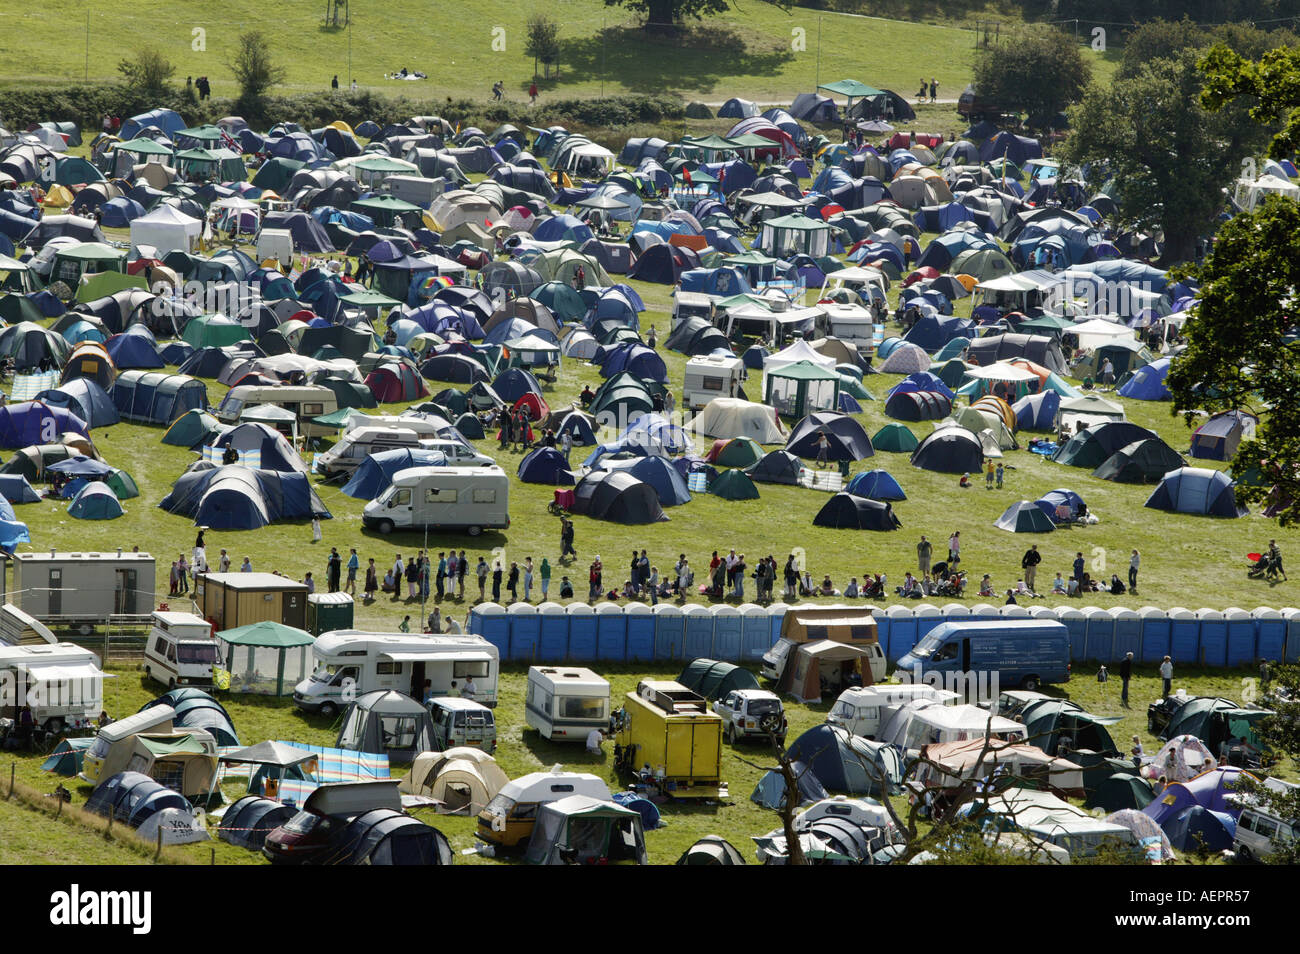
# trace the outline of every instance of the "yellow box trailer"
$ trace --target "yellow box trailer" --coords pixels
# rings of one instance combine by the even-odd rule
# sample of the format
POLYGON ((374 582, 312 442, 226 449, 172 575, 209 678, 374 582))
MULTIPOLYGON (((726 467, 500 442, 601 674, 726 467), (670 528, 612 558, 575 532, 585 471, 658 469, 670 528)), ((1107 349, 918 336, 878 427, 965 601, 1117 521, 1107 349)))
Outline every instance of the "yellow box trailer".
POLYGON ((722 718, 710 710, 704 698, 674 681, 642 680, 635 691, 627 694, 622 710, 615 714, 616 736, 615 760, 618 767, 648 787, 675 798, 709 798, 726 796, 726 786, 720 778, 723 724, 722 718))

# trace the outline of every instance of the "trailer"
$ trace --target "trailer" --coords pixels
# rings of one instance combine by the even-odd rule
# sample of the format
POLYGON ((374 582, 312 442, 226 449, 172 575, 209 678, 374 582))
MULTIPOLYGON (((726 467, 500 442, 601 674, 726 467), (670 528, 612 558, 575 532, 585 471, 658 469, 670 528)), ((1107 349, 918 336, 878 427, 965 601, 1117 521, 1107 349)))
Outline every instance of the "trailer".
POLYGON ((194 598, 199 607, 199 612, 218 632, 262 621, 275 622, 305 630, 305 614, 308 591, 307 584, 272 573, 246 572, 200 573, 195 577, 194 598))
POLYGON ((149 624, 156 597, 155 558, 146 552, 60 552, 52 548, 47 552, 16 553, 12 556, 13 572, 11 602, 31 617, 53 628, 72 630, 86 637, 102 626, 141 626, 149 624))
POLYGON ((623 772, 637 781, 645 789, 678 799, 718 798, 727 796, 727 787, 720 777, 723 719, 708 708, 707 700, 673 681, 641 680, 635 692, 626 693, 624 705, 612 719, 616 731, 615 764, 623 772))

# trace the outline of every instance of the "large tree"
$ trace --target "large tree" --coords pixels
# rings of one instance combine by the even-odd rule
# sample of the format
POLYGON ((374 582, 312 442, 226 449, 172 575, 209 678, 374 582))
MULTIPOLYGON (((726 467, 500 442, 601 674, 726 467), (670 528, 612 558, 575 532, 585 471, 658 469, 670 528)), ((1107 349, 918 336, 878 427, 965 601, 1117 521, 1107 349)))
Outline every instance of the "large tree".
POLYGON ((974 83, 981 100, 994 104, 1004 112, 1025 112, 1032 120, 1046 124, 1057 114, 1079 99, 1090 82, 1091 68, 1084 57, 1079 43, 1070 35, 1052 27, 1028 27, 1007 40, 981 53, 975 62, 974 83))
POLYGON ((1243 101, 1248 105, 1250 117, 1261 125, 1273 128, 1280 126, 1269 147, 1270 155, 1276 158, 1289 157, 1300 147, 1300 47, 1283 46, 1265 53, 1257 60, 1250 60, 1226 43, 1219 43, 1209 50, 1200 65, 1205 77, 1202 104, 1215 112, 1240 108, 1243 101))
MULTIPOLYGON (((732 8, 730 0, 605 0, 606 6, 622 6, 643 16, 647 31, 676 31, 688 19, 702 19, 708 16, 716 16, 732 8)), ((792 6, 793 0, 765 0, 787 11, 792 6)))
POLYGON ((1212 252, 1201 269, 1200 301, 1183 328, 1189 345, 1171 366, 1167 380, 1176 410, 1192 418, 1194 411, 1247 410, 1262 418, 1253 440, 1241 442, 1231 468, 1236 475, 1258 472, 1261 480, 1239 482, 1236 495, 1242 502, 1267 500, 1282 507, 1279 516, 1283 527, 1300 521, 1300 384, 1300 342, 1292 336, 1296 325, 1296 291, 1300 286, 1300 203, 1276 196, 1266 199, 1253 212, 1236 215, 1219 230, 1212 252))
POLYGON ((1164 230, 1164 262, 1183 262, 1193 258, 1198 238, 1209 233, 1224 205, 1222 189, 1236 178, 1242 159, 1259 149, 1268 136, 1241 105, 1232 105, 1214 113, 1202 107, 1199 100, 1202 82, 1196 51, 1185 50, 1173 56, 1149 61, 1133 77, 1116 79, 1108 88, 1091 88, 1071 114, 1072 133, 1059 151, 1061 159, 1085 169, 1090 186, 1104 188, 1118 204, 1118 224, 1126 228, 1164 230))

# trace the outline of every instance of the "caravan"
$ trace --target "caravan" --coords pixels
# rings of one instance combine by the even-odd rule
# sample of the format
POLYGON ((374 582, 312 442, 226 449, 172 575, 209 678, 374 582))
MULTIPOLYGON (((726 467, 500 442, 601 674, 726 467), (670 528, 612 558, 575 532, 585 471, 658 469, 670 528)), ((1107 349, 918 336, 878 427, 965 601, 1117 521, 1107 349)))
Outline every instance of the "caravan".
POLYGON ((477 636, 384 634, 352 630, 338 630, 322 634, 312 646, 316 670, 294 688, 293 700, 300 709, 332 716, 342 711, 350 700, 373 690, 394 689, 422 700, 426 681, 433 696, 447 696, 453 681, 462 686, 468 676, 475 682, 475 700, 491 707, 496 703, 499 662, 498 647, 477 636))
POLYGON ((85 725, 98 716, 103 707, 103 681, 106 676, 99 668, 99 657, 89 650, 70 643, 40 643, 14 646, 0 645, 0 715, 15 716, 24 703, 30 707, 34 724, 53 734, 61 733, 67 725, 85 725))
POLYGON ((217 644, 213 636, 212 625, 202 617, 190 613, 158 611, 153 614, 153 626, 146 640, 144 655, 146 676, 172 689, 182 686, 213 687, 213 666, 220 663, 217 644))
POLYGON ((264 404, 272 404, 294 413, 297 418, 297 433, 304 438, 331 437, 336 431, 331 427, 314 423, 312 419, 331 414, 338 410, 337 395, 330 388, 319 385, 235 385, 227 394, 215 411, 218 420, 227 424, 237 424, 244 409, 264 404))
POLYGON ((563 772, 557 764, 551 771, 531 773, 507 783, 479 814, 474 837, 497 849, 519 848, 530 838, 541 806, 574 795, 581 795, 602 801, 611 801, 612 797, 607 784, 595 774, 563 772))
POLYGON ((743 362, 740 357, 720 355, 708 355, 690 358, 686 363, 682 396, 684 405, 694 411, 700 410, 716 397, 735 397, 740 393, 741 382, 747 377, 743 362))
POLYGON ((526 725, 538 730, 542 737, 552 741, 571 741, 584 742, 593 729, 607 730, 609 726, 610 706, 610 684, 590 669, 576 667, 534 666, 528 670, 525 706, 526 725))
POLYGON ((955 705, 959 697, 956 692, 921 683, 917 684, 886 684, 845 690, 839 697, 825 720, 832 725, 839 725, 855 735, 874 740, 881 726, 887 723, 894 713, 909 702, 923 700, 944 705, 955 705))
POLYGON ((508 503, 509 481, 502 468, 493 465, 460 467, 414 467, 399 471, 393 477, 391 485, 376 499, 364 505, 362 520, 364 526, 384 534, 406 530, 463 530, 470 536, 478 536, 485 529, 504 529, 509 527, 508 503))
POLYGON ((106 761, 114 747, 129 737, 143 733, 163 734, 172 732, 175 710, 169 705, 153 705, 137 713, 119 720, 101 728, 91 746, 85 753, 80 778, 95 785, 118 770, 105 771, 106 761))

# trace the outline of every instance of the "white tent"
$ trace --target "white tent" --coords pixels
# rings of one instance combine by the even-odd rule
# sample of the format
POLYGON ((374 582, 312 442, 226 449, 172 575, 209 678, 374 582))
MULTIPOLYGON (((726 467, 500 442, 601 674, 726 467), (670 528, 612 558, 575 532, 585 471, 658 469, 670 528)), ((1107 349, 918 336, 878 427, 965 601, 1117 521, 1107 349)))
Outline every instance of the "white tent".
POLYGON ((829 371, 834 371, 836 363, 835 358, 818 353, 805 339, 799 339, 780 351, 765 357, 763 361, 763 370, 762 393, 766 394, 766 379, 768 374, 804 360, 829 371))
POLYGON ((132 221, 130 227, 132 245, 151 245, 164 255, 172 251, 192 252, 194 243, 202 233, 203 223, 199 220, 186 215, 170 205, 161 205, 153 211, 132 221))
POLYGON ((1077 336, 1082 349, 1091 350, 1118 340, 1135 340, 1135 333, 1133 329, 1121 323, 1103 318, 1092 318, 1094 319, 1078 323, 1068 328, 1066 332, 1077 336))
POLYGON ((775 444, 784 442, 787 438, 780 426, 775 410, 770 406, 737 398, 721 397, 713 399, 685 428, 705 436, 722 439, 745 437, 750 438, 760 444, 775 444))

